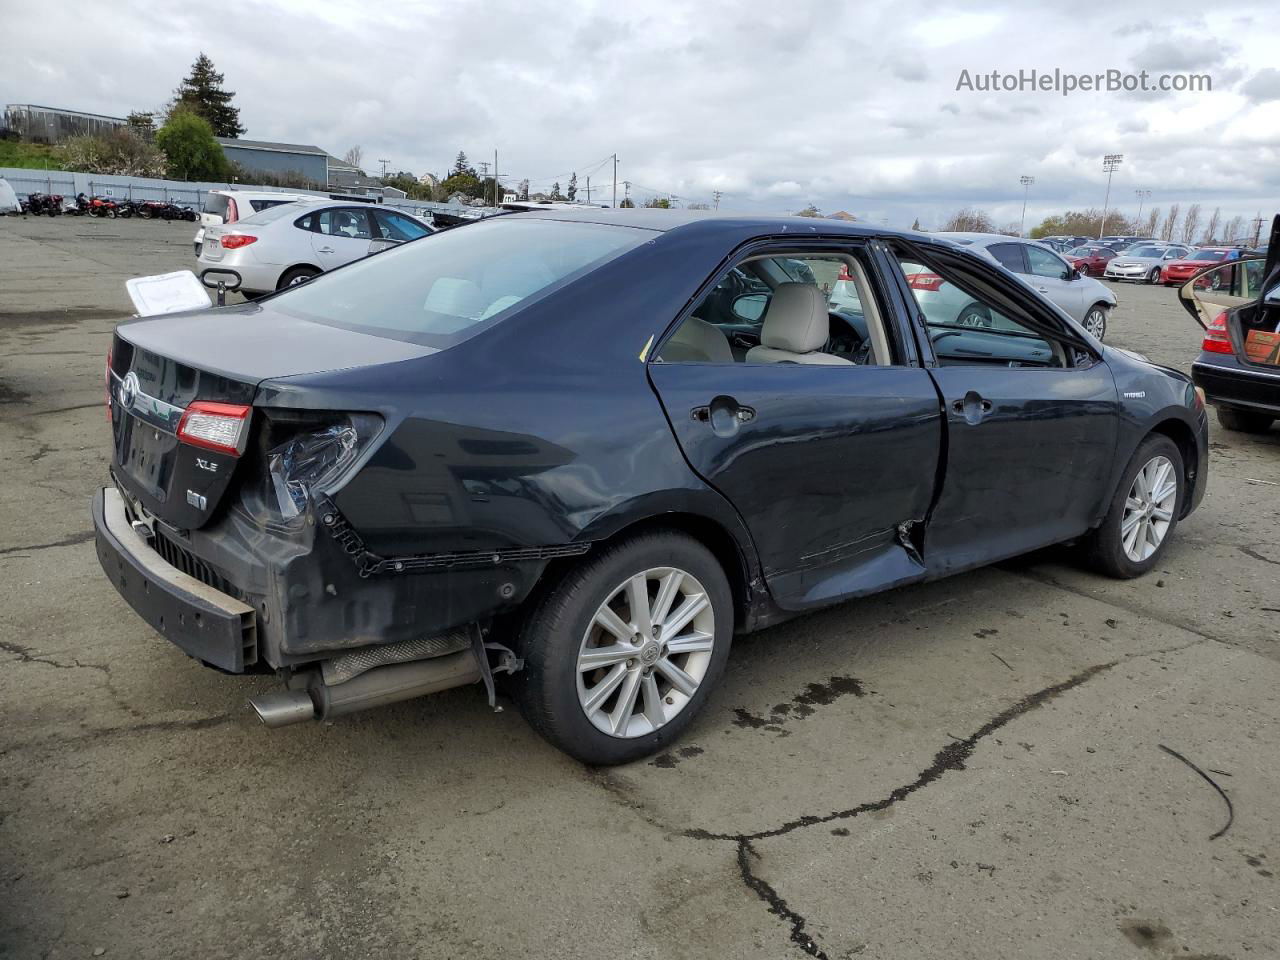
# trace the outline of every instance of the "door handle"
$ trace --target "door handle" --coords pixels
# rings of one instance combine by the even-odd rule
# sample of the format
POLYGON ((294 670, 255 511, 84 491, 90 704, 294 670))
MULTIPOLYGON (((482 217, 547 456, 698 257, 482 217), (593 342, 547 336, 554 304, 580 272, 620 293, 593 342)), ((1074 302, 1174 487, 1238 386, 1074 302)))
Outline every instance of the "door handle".
POLYGON ((1046 287, 1041 286, 1036 288, 1038 292, 1046 295, 1048 291, 1046 287))
POLYGON ((320 247, 317 252, 328 254, 334 252, 334 248, 326 246, 324 247, 320 247))
POLYGON ((694 407, 690 412, 691 419, 696 422, 709 424, 712 430, 717 436, 726 437, 736 434, 741 425, 753 421, 757 412, 751 407, 738 404, 734 398, 727 396, 718 396, 707 405, 694 407))
POLYGON ((968 391, 963 398, 955 400, 952 404, 952 409, 959 414, 971 425, 977 425, 993 408, 992 402, 974 391, 968 391))

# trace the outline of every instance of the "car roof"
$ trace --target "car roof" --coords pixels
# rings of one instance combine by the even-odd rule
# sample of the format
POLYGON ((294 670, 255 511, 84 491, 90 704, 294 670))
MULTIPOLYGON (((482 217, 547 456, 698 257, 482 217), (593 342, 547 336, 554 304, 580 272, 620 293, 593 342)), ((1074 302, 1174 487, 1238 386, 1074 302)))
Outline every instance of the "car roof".
POLYGON ((980 247, 984 247, 1003 242, 1015 242, 1035 245, 1047 249, 1051 248, 1037 240, 1001 234, 974 232, 947 232, 943 231, 932 235, 955 242, 980 247))
POLYGON ((300 198, 307 199, 314 196, 317 200, 326 199, 320 196, 276 191, 263 191, 220 189, 209 190, 209 193, 235 198, 250 199, 286 199, 292 202, 300 198))

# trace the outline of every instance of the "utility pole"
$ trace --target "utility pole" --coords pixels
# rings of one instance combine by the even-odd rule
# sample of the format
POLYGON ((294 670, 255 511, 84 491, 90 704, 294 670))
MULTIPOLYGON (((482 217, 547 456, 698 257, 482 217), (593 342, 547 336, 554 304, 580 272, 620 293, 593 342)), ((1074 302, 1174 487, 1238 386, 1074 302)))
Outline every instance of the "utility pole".
POLYGON ((629 192, 631 185, 631 181, 624 181, 624 202, 629 201, 629 192))
POLYGON ((386 159, 380 159, 378 162, 382 163, 382 168, 381 179, 385 179, 386 175, 387 164, 390 162, 386 159))
POLYGON ((1123 161, 1124 157, 1120 154, 1104 155, 1103 162, 1103 168, 1107 175, 1107 187, 1104 202, 1104 211, 1099 233, 1099 240, 1104 234, 1108 214, 1109 200, 1109 194, 1113 172, 1123 161))
POLYGON ((616 190, 617 184, 617 156, 615 152, 613 155, 613 174, 612 197, 612 207, 616 208, 617 206, 616 190))
POLYGON ((1019 237, 1026 237, 1025 224, 1025 217, 1028 194, 1030 185, 1034 184, 1035 178, 1031 176, 1024 175, 1019 178, 1020 183, 1024 188, 1024 199, 1022 207, 1022 213, 1019 237))
POLYGON ((1138 229, 1141 229, 1140 225, 1142 216, 1142 211, 1145 201, 1151 197, 1152 191, 1148 189, 1139 189, 1134 191, 1139 200, 1139 205, 1136 224, 1138 229))
POLYGON ((713 193, 714 209, 718 211, 719 207, 720 200, 722 196, 722 192, 716 189, 713 193))
POLYGON ((499 207, 500 203, 498 180, 498 152, 495 146, 493 167, 494 171, 494 208, 499 207))
POLYGON ((1252 246, 1256 249, 1260 245, 1262 227, 1264 220, 1260 213, 1252 222, 1254 227, 1253 240, 1252 246))
POLYGON ((586 178, 586 202, 589 206, 591 202, 591 191, 590 178, 589 174, 586 178))

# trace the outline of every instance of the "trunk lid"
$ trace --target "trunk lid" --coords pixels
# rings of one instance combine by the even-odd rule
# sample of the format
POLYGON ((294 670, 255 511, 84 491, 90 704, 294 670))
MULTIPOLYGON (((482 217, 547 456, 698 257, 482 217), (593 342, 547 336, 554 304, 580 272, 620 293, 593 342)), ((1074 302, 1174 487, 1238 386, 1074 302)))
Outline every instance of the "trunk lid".
MULTIPOLYGON (((125 493, 149 514, 179 529, 201 528, 210 519, 232 485, 240 460, 235 455, 180 441, 177 434, 183 415, 194 401, 252 406, 259 384, 269 379, 396 362, 434 354, 433 348, 319 324, 278 313, 259 303, 215 310, 128 321, 117 327, 107 375, 113 445, 112 472, 125 493)), ((250 414, 249 431, 255 430, 254 413, 250 414)))

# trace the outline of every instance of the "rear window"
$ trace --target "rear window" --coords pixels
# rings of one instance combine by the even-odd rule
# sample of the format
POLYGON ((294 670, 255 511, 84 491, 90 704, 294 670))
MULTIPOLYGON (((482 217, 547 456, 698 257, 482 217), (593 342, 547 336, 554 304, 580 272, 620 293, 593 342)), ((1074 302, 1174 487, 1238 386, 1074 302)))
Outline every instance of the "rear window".
POLYGON ((260 199, 248 201, 255 212, 260 212, 266 209, 274 207, 291 202, 291 200, 285 199, 276 200, 260 199))
POLYGON ((283 217, 291 215, 297 212, 297 207, 293 205, 295 201, 288 201, 280 203, 273 203, 261 211, 244 218, 238 222, 245 225, 264 224, 273 222, 283 217))
POLYGON ((1189 259, 1200 261, 1217 261, 1225 258, 1227 251, 1207 250, 1200 250, 1189 259))
POLYGON ((447 230, 360 261, 274 297, 272 306, 304 319, 441 348, 454 345, 513 314, 520 306, 543 296, 655 236, 655 232, 631 227, 511 217, 500 217, 447 230))

